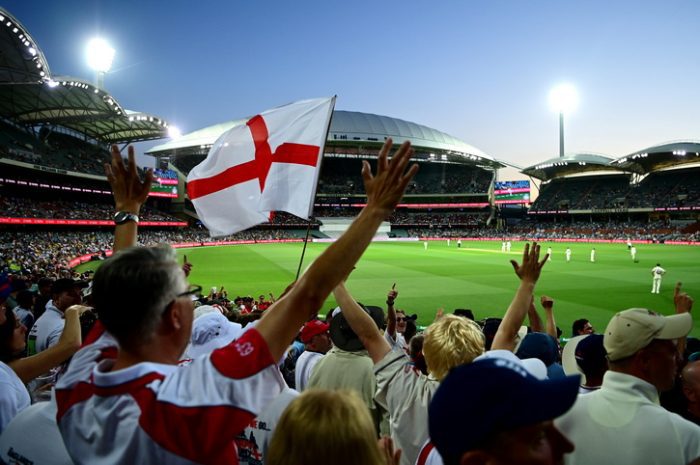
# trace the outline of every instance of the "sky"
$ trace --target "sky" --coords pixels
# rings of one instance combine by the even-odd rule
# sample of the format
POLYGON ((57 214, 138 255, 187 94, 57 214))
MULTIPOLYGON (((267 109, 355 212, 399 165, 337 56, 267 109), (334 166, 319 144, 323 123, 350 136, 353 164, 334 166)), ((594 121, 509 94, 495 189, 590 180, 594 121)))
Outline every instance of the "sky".
POLYGON ((338 95, 336 109, 382 114, 428 126, 455 136, 498 159, 524 167, 559 155, 558 116, 549 108, 548 95, 553 86, 566 81, 578 89, 579 105, 565 120, 566 153, 597 153, 617 158, 669 140, 700 139, 699 37, 693 21, 700 16, 700 1, 446 0, 432 2, 407 0, 299 1, 69 0, 0 0, 1 4, 25 26, 44 53, 53 74, 94 79, 85 59, 85 43, 94 36, 104 37, 117 49, 112 71, 105 77, 105 87, 124 108, 159 115, 186 133, 214 124, 255 114, 267 109, 300 99, 338 95))

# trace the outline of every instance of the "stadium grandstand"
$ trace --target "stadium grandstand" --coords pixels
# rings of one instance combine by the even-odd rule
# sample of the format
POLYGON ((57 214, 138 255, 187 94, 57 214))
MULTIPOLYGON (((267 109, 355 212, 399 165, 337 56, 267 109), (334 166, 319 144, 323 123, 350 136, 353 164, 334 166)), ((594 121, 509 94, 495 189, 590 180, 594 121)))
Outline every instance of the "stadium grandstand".
MULTIPOLYGON (((280 211, 267 223, 216 242, 302 240, 309 224, 313 237, 323 241, 340 235, 365 202, 360 174, 361 160, 373 160, 388 136, 398 143, 409 140, 415 148, 414 159, 421 167, 397 210, 379 230, 382 237, 473 237, 478 238, 523 237, 594 237, 616 240, 626 236, 651 240, 698 240, 697 212, 700 206, 697 182, 700 142, 686 141, 659 145, 619 158, 587 153, 551 159, 522 170, 522 181, 499 181, 499 171, 508 165, 465 142, 433 128, 387 116, 340 110, 334 112, 325 147, 315 202, 314 217, 310 223, 280 211), (539 196, 530 208, 530 186, 541 182, 539 196)), ((125 145, 168 138, 169 124, 165 119, 147 112, 125 109, 109 91, 83 79, 53 73, 43 52, 29 32, 9 12, 0 8, 0 235, 3 256, 30 268, 61 269, 77 262, 109 253, 112 201, 103 171, 110 144, 125 145), (20 244, 29 244, 30 254, 20 251, 20 244)), ((248 120, 238 119, 197 130, 151 148, 148 153, 156 158, 155 180, 148 203, 142 213, 142 243, 211 244, 186 195, 185 178, 190 169, 202 160, 215 140, 225 131, 248 120)))
POLYGON ((585 153, 550 159, 524 169, 522 173, 541 181, 539 196, 528 211, 528 220, 518 230, 549 230, 563 227, 571 230, 572 225, 582 235, 609 225, 619 235, 640 236, 656 241, 673 240, 679 238, 698 239, 698 212, 700 208, 700 190, 697 181, 700 170, 700 141, 678 141, 655 146, 615 159, 601 155, 585 153))

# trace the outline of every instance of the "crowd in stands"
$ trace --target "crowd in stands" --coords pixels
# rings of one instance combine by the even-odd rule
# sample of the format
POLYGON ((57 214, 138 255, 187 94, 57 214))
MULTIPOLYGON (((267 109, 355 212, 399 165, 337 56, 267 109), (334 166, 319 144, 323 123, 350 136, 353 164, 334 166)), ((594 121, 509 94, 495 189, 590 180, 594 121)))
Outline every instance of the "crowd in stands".
MULTIPOLYGON (((637 307, 615 313, 600 336, 584 317, 575 322, 565 347, 556 321, 555 296, 534 296, 541 273, 547 273, 547 256, 536 243, 527 244, 520 259, 511 262, 517 280, 510 305, 502 316, 477 320, 469 309, 438 310, 434 321, 421 332, 402 306, 411 304, 395 285, 376 296, 380 306, 358 304, 344 284, 388 212, 396 207, 417 167, 407 167, 413 151, 405 143, 394 154, 385 172, 367 180, 368 204, 344 235, 326 249, 281 296, 235 297, 223 289, 204 290, 187 282, 193 264, 178 261, 172 248, 137 246, 149 240, 130 221, 97 239, 114 245, 115 253, 93 274, 55 276, 44 270, 0 271, 0 451, 2 462, 65 464, 187 463, 387 465, 442 464, 622 464, 700 464, 700 341, 691 337, 693 300, 678 283, 673 292, 674 315, 665 316, 637 307), (320 320, 317 313, 331 292, 339 306, 320 320)), ((132 205, 138 213, 149 189, 124 169, 117 170, 113 184, 134 186, 128 191, 114 189, 116 205, 132 205)), ((3 254, 26 245, 0 240, 3 254)))
MULTIPOLYGON (((60 200, 38 200, 24 197, 0 196, 0 216, 4 217, 21 218, 75 219, 106 220, 113 220, 114 206, 109 203, 87 202, 60 200)), ((182 220, 149 207, 144 207, 140 220, 145 221, 170 222, 182 220)))
POLYGON ((652 173, 637 184, 631 184, 629 175, 590 176, 556 179, 541 186, 541 192, 531 208, 538 211, 567 210, 654 208, 678 208, 700 206, 700 188, 697 182, 700 168, 685 169, 652 173))
POLYGON ((532 220, 523 222, 510 228, 507 233, 517 235, 527 240, 564 239, 585 239, 620 240, 631 239, 637 241, 655 241, 659 242, 668 240, 697 241, 700 236, 697 232, 689 233, 684 233, 685 226, 674 225, 664 220, 659 220, 650 222, 634 221, 607 222, 585 221, 557 222, 540 222, 532 220))

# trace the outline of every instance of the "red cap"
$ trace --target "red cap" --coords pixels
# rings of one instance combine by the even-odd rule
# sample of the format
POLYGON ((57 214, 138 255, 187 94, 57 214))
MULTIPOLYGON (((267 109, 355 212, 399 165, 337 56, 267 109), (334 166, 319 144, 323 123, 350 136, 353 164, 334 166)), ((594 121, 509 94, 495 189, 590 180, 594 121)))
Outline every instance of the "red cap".
POLYGON ((329 328, 329 324, 328 324, 316 319, 306 322, 301 331, 301 340, 304 344, 308 344, 314 336, 327 332, 329 328))

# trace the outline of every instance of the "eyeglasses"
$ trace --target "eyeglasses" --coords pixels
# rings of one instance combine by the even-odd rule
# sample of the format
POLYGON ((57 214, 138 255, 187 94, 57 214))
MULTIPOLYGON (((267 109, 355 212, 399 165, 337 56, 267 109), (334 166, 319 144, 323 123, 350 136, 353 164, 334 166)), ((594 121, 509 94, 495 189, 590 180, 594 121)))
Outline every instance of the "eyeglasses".
POLYGON ((188 290, 182 293, 176 295, 176 298, 188 296, 193 300, 197 300, 197 294, 201 293, 202 287, 202 286, 191 284, 188 290))

